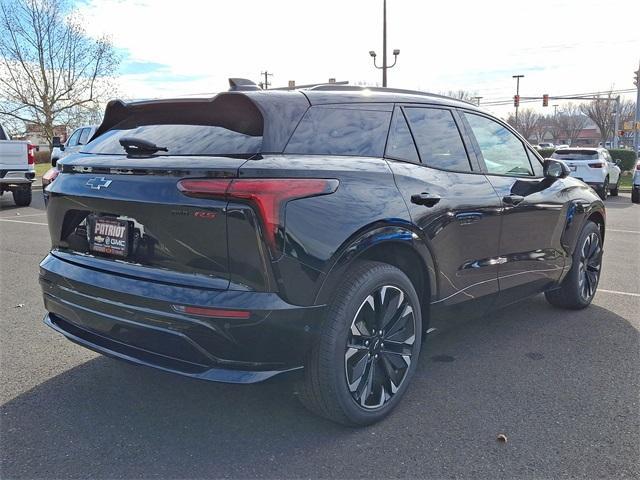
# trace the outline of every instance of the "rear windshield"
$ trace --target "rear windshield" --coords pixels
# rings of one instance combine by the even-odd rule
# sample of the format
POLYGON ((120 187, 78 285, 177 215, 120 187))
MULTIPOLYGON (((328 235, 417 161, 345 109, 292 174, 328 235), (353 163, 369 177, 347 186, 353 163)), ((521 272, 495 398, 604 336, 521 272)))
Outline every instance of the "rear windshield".
POLYGON ((230 130, 223 127, 198 125, 180 125, 164 124, 162 125, 144 125, 133 128, 109 130, 92 141, 83 148, 81 152, 96 154, 124 154, 126 150, 120 145, 119 140, 124 137, 133 137, 151 141, 159 147, 166 147, 168 152, 158 152, 159 155, 249 155, 259 153, 262 142, 262 136, 252 136, 230 130))
POLYGON ((556 151, 552 154, 552 158, 558 159, 569 160, 591 160, 599 158, 597 151, 585 150, 568 150, 565 149, 556 151))
POLYGON ((285 149, 285 153, 296 154, 314 154, 368 156, 380 157, 384 156, 384 149, 392 112, 385 111, 327 107, 311 107, 307 112, 296 129, 285 149))

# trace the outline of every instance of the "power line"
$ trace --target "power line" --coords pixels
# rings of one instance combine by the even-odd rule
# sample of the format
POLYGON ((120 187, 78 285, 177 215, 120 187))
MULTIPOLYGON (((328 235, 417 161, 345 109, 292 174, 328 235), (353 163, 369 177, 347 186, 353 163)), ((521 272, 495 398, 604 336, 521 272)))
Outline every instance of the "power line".
MULTIPOLYGON (((618 89, 620 90, 603 91, 597 92, 581 93, 557 95, 551 97, 556 100, 561 100, 564 98, 571 99, 568 97, 578 97, 603 96, 611 94, 615 94, 632 93, 636 91, 636 89, 618 89)), ((483 106, 492 106, 509 105, 513 103, 513 98, 507 98, 503 99, 489 100, 483 102, 483 106)), ((528 99, 525 97, 521 97, 520 103, 528 103, 541 101, 539 98, 528 99)))

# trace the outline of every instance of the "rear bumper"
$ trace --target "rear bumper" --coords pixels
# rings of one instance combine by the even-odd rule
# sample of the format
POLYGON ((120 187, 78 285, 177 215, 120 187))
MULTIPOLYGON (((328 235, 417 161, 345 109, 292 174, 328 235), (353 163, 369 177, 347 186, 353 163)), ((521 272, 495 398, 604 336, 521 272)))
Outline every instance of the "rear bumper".
POLYGON ((203 289, 157 283, 84 267, 50 255, 40 264, 40 279, 46 311, 45 323, 75 343, 109 356, 195 378, 230 383, 256 383, 278 374, 301 368, 314 338, 322 315, 323 307, 299 307, 285 303, 274 293, 203 289), (214 318, 181 313, 175 310, 175 305, 205 308, 249 311, 249 318, 214 318))
POLYGON ((13 171, 15 170, 2 171, 3 174, 0 177, 0 184, 6 187, 6 186, 24 184, 29 184, 33 182, 35 177, 35 171, 29 170, 21 171, 23 170, 13 171))

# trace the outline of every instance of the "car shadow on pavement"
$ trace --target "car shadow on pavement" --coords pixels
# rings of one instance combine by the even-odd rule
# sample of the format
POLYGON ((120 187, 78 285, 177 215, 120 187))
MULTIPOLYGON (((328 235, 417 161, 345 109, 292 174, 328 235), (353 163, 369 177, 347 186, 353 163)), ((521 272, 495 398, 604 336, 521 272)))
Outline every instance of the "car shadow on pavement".
POLYGON ((414 383, 399 407, 387 420, 362 430, 337 426, 307 412, 297 400, 291 380, 276 380, 249 387, 195 381, 99 356, 53 378, 0 406, 2 467, 2 478, 95 478, 310 477, 486 476, 496 474, 509 477, 592 476, 601 473, 633 474, 632 459, 626 465, 619 457, 637 450, 637 398, 640 363, 638 331, 623 318, 595 304, 583 312, 557 311, 537 297, 485 318, 468 322, 428 338, 414 383), (508 447, 494 441, 500 431, 510 436, 508 447), (636 428, 625 436, 620 419, 636 428), (601 421, 586 422, 594 416, 602 416, 601 421))

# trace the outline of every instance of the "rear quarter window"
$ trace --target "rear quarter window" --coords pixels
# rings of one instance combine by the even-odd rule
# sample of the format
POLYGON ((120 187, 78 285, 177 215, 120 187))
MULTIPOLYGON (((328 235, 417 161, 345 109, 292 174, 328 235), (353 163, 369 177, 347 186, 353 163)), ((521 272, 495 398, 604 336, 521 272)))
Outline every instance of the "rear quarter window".
POLYGON ((295 154, 315 154, 383 157, 385 144, 391 116, 391 112, 384 111, 315 106, 309 109, 294 132, 285 149, 284 153, 295 154))

